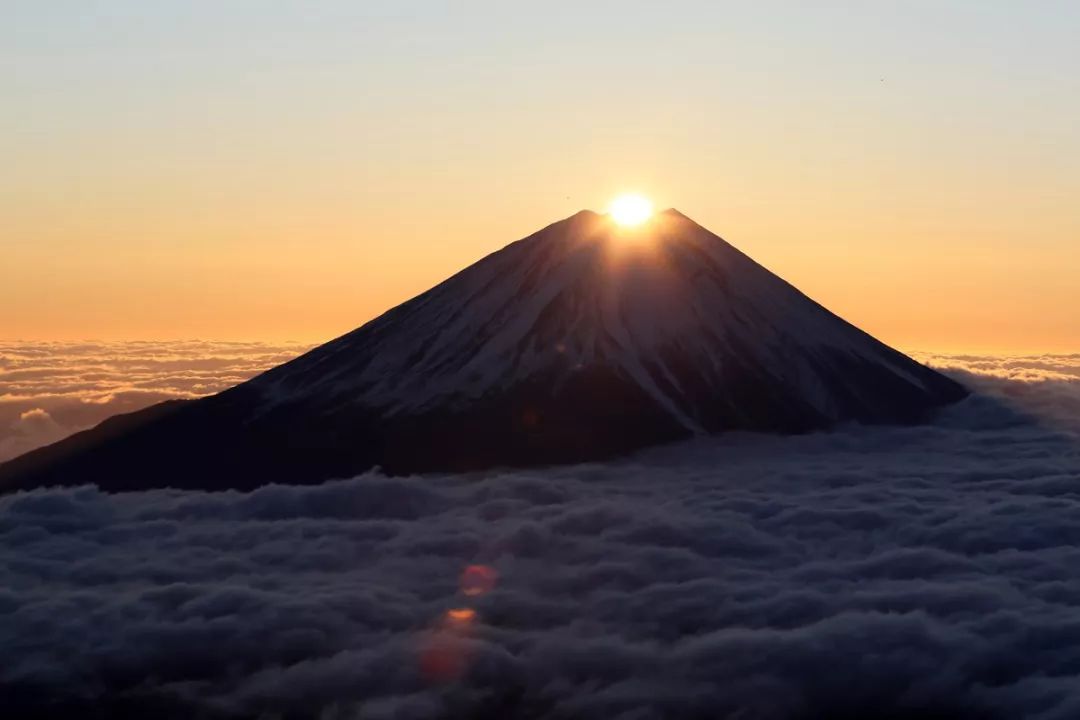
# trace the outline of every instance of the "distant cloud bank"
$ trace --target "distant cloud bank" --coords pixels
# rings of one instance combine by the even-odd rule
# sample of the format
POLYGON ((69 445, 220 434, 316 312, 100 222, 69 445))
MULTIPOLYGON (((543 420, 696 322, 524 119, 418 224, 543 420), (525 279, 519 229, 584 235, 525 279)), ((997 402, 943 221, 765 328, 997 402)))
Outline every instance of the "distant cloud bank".
MULTIPOLYGON (((928 426, 905 428, 860 428, 787 438, 742 434, 665 447, 618 463, 449 477, 389 478, 374 474, 313 487, 269 486, 250 493, 150 492, 108 497, 92 487, 39 491, 0 498, 0 704, 6 717, 72 716, 366 718, 812 718, 913 717, 1073 719, 1080 714, 1080 358, 926 358, 981 390, 928 426)), ((164 351, 104 364, 69 351, 70 394, 83 399, 109 378, 138 367, 144 384, 169 376, 169 392, 202 393, 274 362, 276 349, 223 351, 213 347, 200 375, 194 356, 164 351)), ((17 419, 54 433, 41 400, 17 419)))
POLYGON ((914 358, 950 375, 973 390, 986 395, 1000 398, 1006 404, 1030 415, 1043 425, 1080 432, 1080 353, 1063 355, 1009 356, 939 355, 928 353, 911 353, 914 358))
POLYGON ((168 399, 196 397, 220 391, 305 351, 308 345, 182 341, 174 342, 58 343, 22 343, 0 342, 0 462, 92 426, 112 415, 134 411, 168 399))
MULTIPOLYGON (((166 341, 158 342, 100 342, 56 343, 0 342, 0 462, 93 426, 113 415, 132 412, 165 400, 194 398, 221 391, 304 352, 311 345, 192 341, 166 341)), ((1067 422, 1080 416, 1080 355, 1004 356, 943 355, 916 351, 912 357, 948 373, 970 386, 987 392, 1012 394, 1019 403, 1037 403, 1044 418, 1067 422)))

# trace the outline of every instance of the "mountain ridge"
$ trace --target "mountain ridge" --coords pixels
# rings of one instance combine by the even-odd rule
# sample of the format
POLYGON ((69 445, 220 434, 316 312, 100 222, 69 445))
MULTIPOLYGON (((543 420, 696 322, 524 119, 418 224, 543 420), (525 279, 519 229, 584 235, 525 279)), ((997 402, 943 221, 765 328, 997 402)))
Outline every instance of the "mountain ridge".
POLYGON ((960 385, 899 353, 835 315, 676 209, 660 212, 640 228, 623 229, 606 216, 585 210, 556 222, 477 261, 441 283, 350 332, 231 389, 148 420, 128 419, 133 429, 95 441, 92 429, 75 452, 62 443, 0 466, 0 489, 83 479, 124 490, 144 486, 247 487, 258 481, 310 482, 381 467, 388 472, 443 472, 600 459, 657 443, 728 430, 803 432, 846 422, 917 422, 967 393, 960 385), (174 455, 170 464, 154 463, 154 455, 174 455), (236 478, 261 472, 261 480, 236 478))

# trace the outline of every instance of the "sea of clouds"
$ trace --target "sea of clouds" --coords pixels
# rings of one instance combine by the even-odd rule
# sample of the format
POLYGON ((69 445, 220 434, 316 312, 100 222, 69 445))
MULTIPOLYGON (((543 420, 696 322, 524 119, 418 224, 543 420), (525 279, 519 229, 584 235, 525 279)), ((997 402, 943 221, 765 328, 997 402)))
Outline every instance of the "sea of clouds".
POLYGON ((786 438, 741 434, 659 448, 619 462, 552 469, 418 478, 368 475, 314 487, 268 486, 250 493, 154 492, 109 496, 92 487, 35 491, 0 498, 0 709, 4 717, 512 718, 1015 718, 1080 718, 1080 355, 1031 358, 922 357, 979 391, 927 426, 902 428, 860 428, 786 438))
POLYGON ((113 415, 137 410, 165 400, 193 398, 220 391, 292 358, 308 347, 304 345, 197 341, 141 342, 81 342, 53 343, 0 341, 0 462, 92 426, 113 415))

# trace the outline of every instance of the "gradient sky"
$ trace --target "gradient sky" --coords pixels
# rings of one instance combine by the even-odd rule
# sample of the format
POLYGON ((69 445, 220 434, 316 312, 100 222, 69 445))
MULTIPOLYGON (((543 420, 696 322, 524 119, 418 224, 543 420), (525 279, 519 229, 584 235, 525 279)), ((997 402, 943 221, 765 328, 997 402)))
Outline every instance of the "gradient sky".
POLYGON ((690 215, 849 320, 903 349, 1080 352, 1080 4, 1071 2, 958 1, 804 2, 461 2, 360 1, 0 0, 0 339, 180 338, 324 340, 351 329, 493 250, 584 207, 601 210, 619 190, 637 190, 690 215))

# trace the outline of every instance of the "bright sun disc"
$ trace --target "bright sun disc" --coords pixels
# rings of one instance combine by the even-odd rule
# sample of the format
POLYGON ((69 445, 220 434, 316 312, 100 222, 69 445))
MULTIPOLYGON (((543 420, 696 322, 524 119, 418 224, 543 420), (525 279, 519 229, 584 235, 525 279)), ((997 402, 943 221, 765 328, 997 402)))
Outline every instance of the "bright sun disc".
POLYGON ((653 210, 652 203, 646 198, 640 195, 632 194, 627 194, 616 197, 609 206, 609 213, 616 223, 623 226, 636 226, 646 221, 652 214, 653 210))

